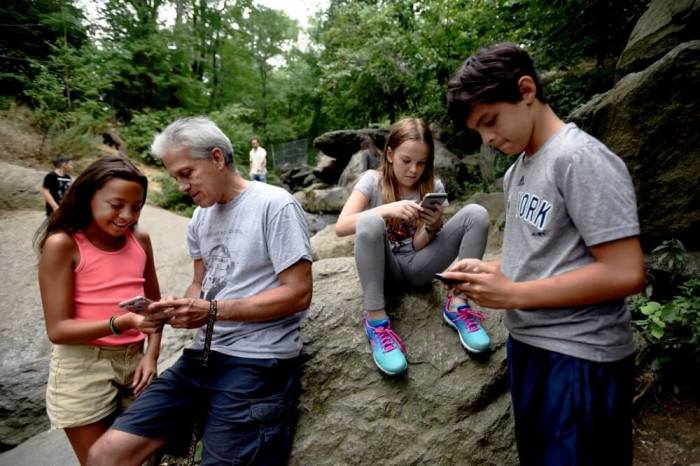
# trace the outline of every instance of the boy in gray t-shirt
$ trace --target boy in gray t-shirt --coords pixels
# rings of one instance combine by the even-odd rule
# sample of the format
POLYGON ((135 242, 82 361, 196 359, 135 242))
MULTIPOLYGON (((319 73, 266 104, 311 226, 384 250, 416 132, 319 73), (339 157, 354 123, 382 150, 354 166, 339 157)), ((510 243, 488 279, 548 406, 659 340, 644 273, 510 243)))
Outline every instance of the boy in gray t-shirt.
POLYGON ((639 227, 634 190, 625 164, 602 143, 571 124, 565 125, 550 108, 529 55, 514 44, 498 44, 477 52, 465 62, 448 85, 448 101, 454 120, 478 131, 484 142, 508 154, 520 154, 505 176, 506 221, 501 262, 484 263, 472 259, 457 262, 446 275, 464 282, 456 287, 480 305, 506 309, 505 323, 509 330, 508 363, 520 463, 524 465, 555 464, 632 464, 631 405, 633 390, 633 342, 624 297, 642 290, 644 283, 644 260, 638 237, 639 227))

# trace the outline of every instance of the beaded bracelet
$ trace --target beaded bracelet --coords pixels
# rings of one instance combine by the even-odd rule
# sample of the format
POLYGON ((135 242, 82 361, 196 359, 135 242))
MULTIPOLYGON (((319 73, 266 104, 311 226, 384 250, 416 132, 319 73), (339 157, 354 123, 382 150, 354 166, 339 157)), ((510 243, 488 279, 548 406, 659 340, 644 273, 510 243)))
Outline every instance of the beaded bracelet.
POLYGON ((122 334, 121 333, 121 331, 116 327, 115 322, 116 318, 119 316, 115 315, 114 315, 110 317, 109 322, 109 327, 112 333, 116 335, 122 334))

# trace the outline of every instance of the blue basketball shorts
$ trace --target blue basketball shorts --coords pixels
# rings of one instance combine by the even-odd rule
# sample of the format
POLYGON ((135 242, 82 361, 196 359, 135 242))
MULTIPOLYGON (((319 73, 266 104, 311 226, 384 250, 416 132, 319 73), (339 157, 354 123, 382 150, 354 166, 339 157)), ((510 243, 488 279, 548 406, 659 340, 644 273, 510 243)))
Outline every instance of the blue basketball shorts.
POLYGON ((634 389, 634 355, 619 361, 599 363, 530 346, 509 337, 507 345, 509 377, 515 423, 515 433, 520 462, 524 466, 591 466, 610 465, 623 466, 632 464, 631 412, 634 389))

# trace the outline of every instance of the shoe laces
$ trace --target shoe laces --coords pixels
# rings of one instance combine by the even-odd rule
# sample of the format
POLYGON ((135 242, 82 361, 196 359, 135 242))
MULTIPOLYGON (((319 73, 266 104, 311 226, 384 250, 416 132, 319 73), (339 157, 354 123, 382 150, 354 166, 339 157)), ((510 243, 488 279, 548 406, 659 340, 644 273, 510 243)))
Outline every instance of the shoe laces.
POLYGON ((474 332, 478 331, 481 325, 479 324, 485 319, 485 315, 480 311, 475 310, 466 304, 458 306, 457 311, 457 320, 464 322, 469 332, 474 332))
POLYGON ((386 326, 372 327, 372 328, 376 335, 378 335, 384 352, 388 352, 396 348, 395 343, 397 343, 404 354, 406 353, 405 347, 400 337, 392 329, 388 323, 386 326))

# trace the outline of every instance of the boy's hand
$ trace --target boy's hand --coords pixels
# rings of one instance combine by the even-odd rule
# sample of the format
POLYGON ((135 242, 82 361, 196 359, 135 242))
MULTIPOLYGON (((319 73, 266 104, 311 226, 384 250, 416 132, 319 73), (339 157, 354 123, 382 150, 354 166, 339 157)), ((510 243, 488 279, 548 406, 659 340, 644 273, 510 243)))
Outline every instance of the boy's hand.
POLYGON ((471 299, 479 305, 487 307, 508 309, 517 307, 515 296, 515 284, 506 278, 500 270, 500 261, 490 262, 485 262, 475 259, 465 259, 456 263, 443 273, 444 277, 458 280, 463 283, 453 286, 453 288, 463 292, 465 296, 471 299))

